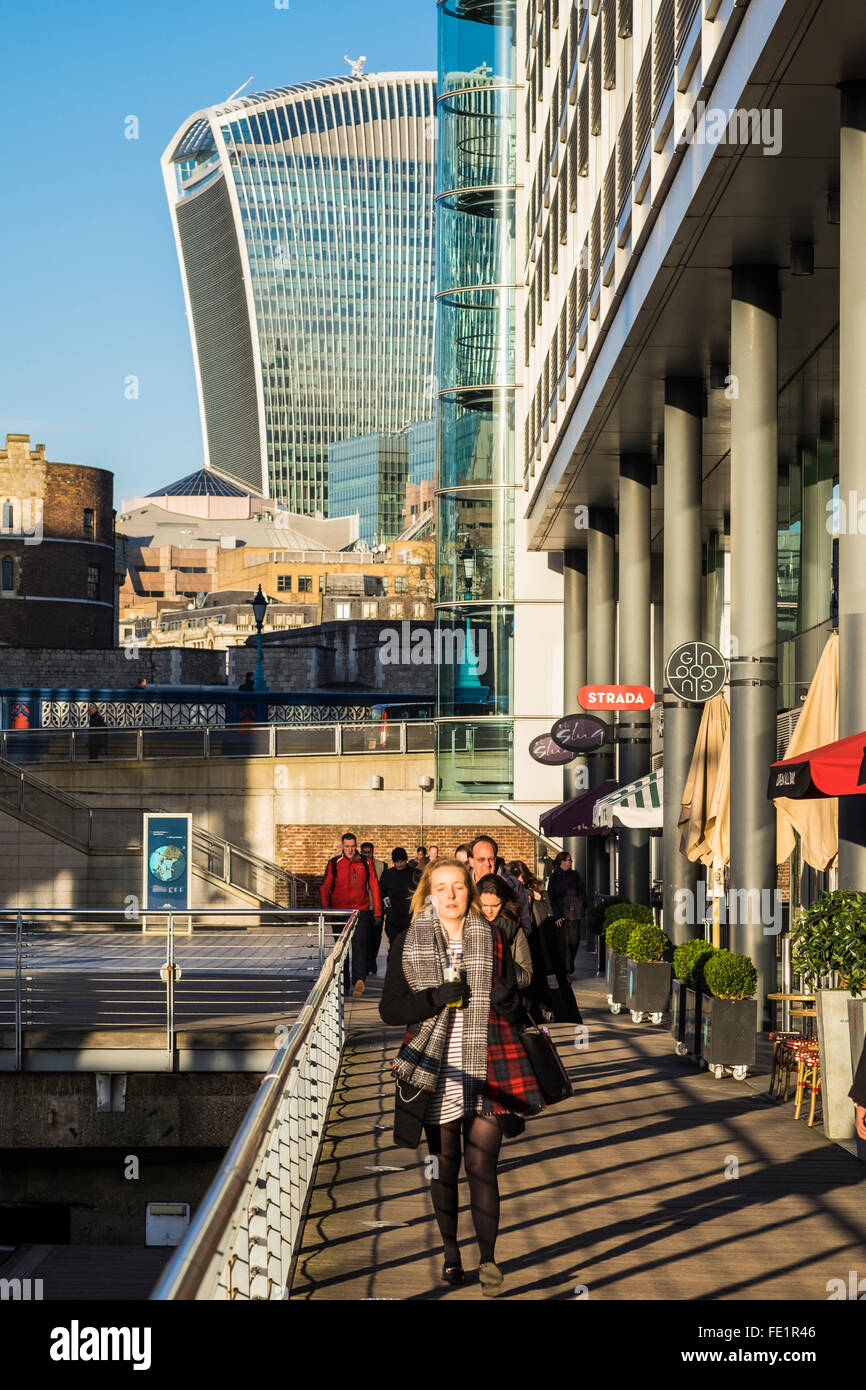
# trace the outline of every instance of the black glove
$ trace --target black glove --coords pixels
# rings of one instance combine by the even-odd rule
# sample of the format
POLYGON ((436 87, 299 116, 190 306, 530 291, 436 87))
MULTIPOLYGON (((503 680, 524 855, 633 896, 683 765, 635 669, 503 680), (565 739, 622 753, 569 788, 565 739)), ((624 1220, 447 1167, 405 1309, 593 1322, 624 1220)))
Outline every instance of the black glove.
POLYGON ((468 989, 465 983, 461 981, 450 981, 429 990, 430 1003, 438 1010, 457 1003, 468 996, 468 989))

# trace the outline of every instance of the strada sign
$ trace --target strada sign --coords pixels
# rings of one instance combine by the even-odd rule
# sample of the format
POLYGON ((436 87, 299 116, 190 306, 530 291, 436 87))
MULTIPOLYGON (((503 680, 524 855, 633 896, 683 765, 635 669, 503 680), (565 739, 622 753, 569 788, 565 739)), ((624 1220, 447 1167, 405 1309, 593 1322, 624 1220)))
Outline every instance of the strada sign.
POLYGON ((649 710, 655 701, 655 695, 651 687, 640 685, 585 685, 578 693, 577 700, 582 709, 594 711, 601 710, 609 711, 626 710, 649 710))

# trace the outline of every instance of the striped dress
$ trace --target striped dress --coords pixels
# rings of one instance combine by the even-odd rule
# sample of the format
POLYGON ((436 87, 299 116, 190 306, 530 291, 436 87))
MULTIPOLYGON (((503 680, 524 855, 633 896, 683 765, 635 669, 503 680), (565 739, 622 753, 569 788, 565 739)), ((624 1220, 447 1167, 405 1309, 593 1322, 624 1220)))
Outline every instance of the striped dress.
MULTIPOLYGON (((442 1124, 462 1116, 464 1112, 463 1060, 462 1055, 464 1010, 455 1007, 449 1009, 450 1025, 446 1046, 436 1088, 429 1102, 424 1119, 427 1124, 442 1124)), ((448 953, 452 964, 460 968, 463 957, 463 940, 448 943, 448 953)))

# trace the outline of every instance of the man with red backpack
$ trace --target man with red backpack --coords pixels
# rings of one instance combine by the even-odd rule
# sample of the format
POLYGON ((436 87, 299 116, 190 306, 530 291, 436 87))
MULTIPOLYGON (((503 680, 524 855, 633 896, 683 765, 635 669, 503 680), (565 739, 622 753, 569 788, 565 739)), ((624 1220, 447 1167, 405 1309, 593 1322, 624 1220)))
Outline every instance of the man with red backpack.
POLYGON ((366 976, 369 972, 368 956, 374 916, 381 919, 382 906, 378 880, 367 859, 358 854, 356 836, 346 831, 341 840, 342 853, 329 860, 320 890, 321 901, 324 908, 357 911, 357 920, 352 941, 351 958, 351 992, 349 986, 349 965, 347 961, 345 979, 346 992, 358 997, 364 993, 366 976))

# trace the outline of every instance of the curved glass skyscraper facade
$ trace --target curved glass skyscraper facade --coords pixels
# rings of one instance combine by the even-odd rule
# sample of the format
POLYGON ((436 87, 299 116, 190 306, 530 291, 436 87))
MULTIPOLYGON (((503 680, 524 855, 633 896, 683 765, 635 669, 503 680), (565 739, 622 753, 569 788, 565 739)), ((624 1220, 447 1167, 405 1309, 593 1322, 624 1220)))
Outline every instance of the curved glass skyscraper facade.
POLYGON ((437 410, 438 626, 464 634, 463 661, 440 664, 437 709, 437 796, 443 800, 511 797, 513 785, 513 761, 514 505, 516 100, 515 35, 516 5, 505 0, 439 0, 437 354, 438 402, 437 410))
POLYGON ((239 98, 196 114, 177 132, 162 160, 181 266, 194 352, 206 458, 210 466, 285 503, 295 512, 327 511, 328 444, 376 432, 392 432, 430 416, 433 385, 435 110, 435 77, 431 74, 379 74, 313 82, 239 98))

